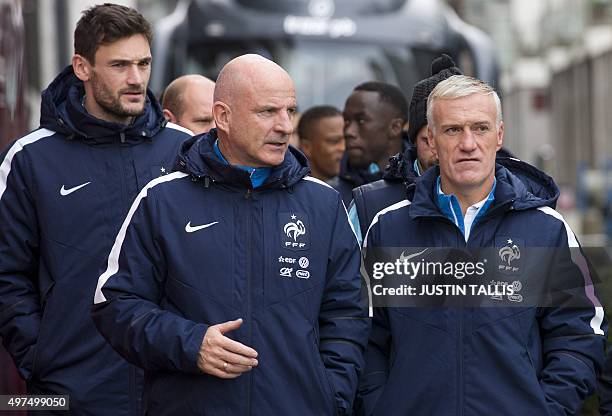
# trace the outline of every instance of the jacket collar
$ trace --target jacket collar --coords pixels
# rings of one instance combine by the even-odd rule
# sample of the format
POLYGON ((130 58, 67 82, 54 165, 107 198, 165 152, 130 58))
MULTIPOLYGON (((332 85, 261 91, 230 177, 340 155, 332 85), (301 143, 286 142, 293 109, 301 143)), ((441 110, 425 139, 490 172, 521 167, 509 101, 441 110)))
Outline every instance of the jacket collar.
POLYGON ((153 138, 166 123, 160 106, 151 91, 147 89, 147 96, 144 111, 129 125, 109 122, 95 118, 88 113, 82 103, 84 95, 83 83, 76 77, 71 66, 67 66, 42 93, 41 116, 41 126, 62 134, 70 138, 86 139, 92 143, 103 143, 114 142, 120 139, 126 142, 139 142, 144 138, 153 138))
MULTIPOLYGON (((524 210, 547 205, 548 200, 537 196, 529 192, 527 188, 520 179, 499 163, 497 163, 495 169, 496 186, 494 192, 494 199, 484 217, 488 217, 498 215, 511 209, 520 210, 524 210)), ((438 165, 426 171, 423 176, 416 179, 416 186, 410 210, 410 215, 413 218, 426 217, 446 217, 441 211, 437 203, 437 196, 436 183, 440 170, 438 165)))
MULTIPOLYGON (((249 172, 225 163, 219 159, 214 150, 214 144, 217 139, 217 129, 211 129, 208 133, 190 138, 182 144, 179 154, 176 169, 184 172, 197 179, 207 179, 219 183, 253 189, 249 172)), ((298 150, 290 145, 283 161, 280 165, 272 167, 266 180, 258 189, 281 188, 291 187, 310 172, 306 157, 298 150)))

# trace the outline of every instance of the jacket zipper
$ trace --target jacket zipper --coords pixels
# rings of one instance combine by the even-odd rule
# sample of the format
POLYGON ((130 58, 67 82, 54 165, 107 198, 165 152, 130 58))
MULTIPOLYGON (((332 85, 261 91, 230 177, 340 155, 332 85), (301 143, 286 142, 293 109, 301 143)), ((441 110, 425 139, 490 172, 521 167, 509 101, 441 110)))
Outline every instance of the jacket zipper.
MULTIPOLYGON (((457 414, 459 416, 463 416, 464 386, 463 380, 464 376, 464 353, 463 349, 464 327, 464 309, 462 306, 458 311, 459 316, 458 325, 458 336, 457 349, 458 363, 457 386, 457 407, 458 405, 457 414)), ((455 223, 443 215, 435 215, 434 218, 441 218, 454 226, 460 235, 460 241, 463 242, 463 247, 467 248, 469 240, 471 240, 475 234, 474 231, 480 226, 483 219, 490 219, 486 216, 491 213, 489 211, 481 218, 479 222, 475 223, 470 231, 470 236, 467 242, 465 241, 465 237, 461 232, 455 223)), ((510 206, 509 210, 513 210, 513 206, 510 206)), ((510 200, 511 205, 515 200, 510 200)))
POLYGON ((459 366, 458 377, 458 409, 457 416, 463 416, 463 407, 464 381, 463 383, 464 375, 464 367, 463 363, 464 359, 463 344, 463 324, 464 311, 463 307, 458 310, 459 315, 459 319, 458 350, 458 362, 459 366))
MULTIPOLYGON (((248 345, 252 347, 252 324, 251 297, 252 293, 251 286, 252 263, 251 256, 251 235, 252 221, 251 210, 253 189, 249 188, 245 195, 245 199, 247 202, 247 228, 246 232, 247 250, 247 260, 246 264, 247 270, 247 303, 246 322, 248 326, 248 345)), ((247 415, 251 415, 251 401, 253 377, 252 370, 248 372, 247 389, 247 415)))
MULTIPOLYGON (((463 416, 464 396, 464 315, 465 309, 463 305, 461 305, 458 311, 459 316, 458 323, 458 386, 457 390, 458 396, 458 407, 457 416, 463 416)), ((467 242, 463 233, 457 227, 457 231, 460 235, 460 239, 465 249, 467 246, 467 242)), ((470 231, 470 237, 472 234, 470 231)))
MULTIPOLYGON (((458 312, 459 313, 458 336, 458 390, 458 410, 457 415, 461 416, 465 413, 463 412, 464 400, 464 334, 464 322, 465 308, 461 307, 458 312)), ((464 243, 465 248, 469 247, 469 242, 476 235, 476 231, 482 224, 484 219, 486 221, 490 219, 485 214, 478 222, 474 223, 470 231, 470 235, 467 242, 462 234, 461 239, 464 243)), ((510 210, 513 209, 511 205, 510 210)))

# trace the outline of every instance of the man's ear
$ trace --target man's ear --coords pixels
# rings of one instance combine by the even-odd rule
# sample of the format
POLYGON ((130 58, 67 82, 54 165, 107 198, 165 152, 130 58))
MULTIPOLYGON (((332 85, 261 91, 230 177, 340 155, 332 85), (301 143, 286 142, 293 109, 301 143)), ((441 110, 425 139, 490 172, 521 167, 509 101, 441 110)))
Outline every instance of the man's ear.
POLYGON ((503 145, 504 133, 504 124, 502 120, 498 129, 497 136, 497 145, 496 150, 500 150, 503 145))
POLYGON ((88 60, 84 57, 76 53, 72 58, 72 64, 73 70, 78 79, 84 82, 90 80, 92 72, 92 67, 88 60))
POLYGON ((177 119, 173 113, 169 110, 167 109, 163 109, 163 114, 166 119, 170 122, 177 124, 177 119))
POLYGON ((217 129, 226 133, 229 134, 229 126, 230 122, 231 110, 228 105, 221 101, 216 101, 213 105, 212 110, 213 116, 217 129))
MULTIPOLYGON (((432 151, 436 156, 437 158, 437 151, 435 145, 435 141, 431 125, 429 123, 427 126, 427 142, 432 151)), ((418 141, 418 136, 417 139, 418 141)))
POLYGON ((312 144, 310 140, 306 140, 302 139, 300 141, 300 148, 302 151, 306 156, 306 157, 310 159, 312 154, 312 144))
POLYGON ((401 137, 403 128, 405 123, 402 119, 398 118, 395 118, 391 120, 389 127, 390 137, 396 138, 397 137, 401 137))

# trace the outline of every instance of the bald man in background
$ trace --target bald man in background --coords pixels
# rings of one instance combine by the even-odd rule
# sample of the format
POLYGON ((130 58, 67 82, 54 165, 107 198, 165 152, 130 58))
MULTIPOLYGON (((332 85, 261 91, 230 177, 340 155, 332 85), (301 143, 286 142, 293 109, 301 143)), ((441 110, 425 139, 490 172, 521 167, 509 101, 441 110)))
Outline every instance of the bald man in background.
POLYGON ((213 119, 212 112, 213 96, 215 84, 212 80, 200 75, 193 74, 182 76, 172 81, 165 90, 162 96, 161 102, 164 116, 171 122, 191 130, 195 135, 208 132, 211 128, 215 127, 215 123, 213 119))
POLYGON ((146 370, 145 407, 147 415, 350 415, 369 330, 366 299, 361 290, 360 252, 339 194, 323 182, 310 176, 305 156, 288 144, 297 103, 292 79, 279 65, 258 55, 243 55, 227 63, 217 79, 213 112, 217 128, 185 142, 178 157, 179 170, 149 183, 136 199, 109 255, 107 269, 99 278, 94 301, 93 315, 97 328, 122 356, 146 370))
POLYGON ((344 121, 342 113, 340 110, 332 106, 323 105, 311 107, 303 114, 297 126, 298 134, 300 138, 300 147, 310 162, 311 172, 312 176, 323 181, 327 181, 339 174, 341 161, 345 150, 345 142, 343 130, 344 126, 344 121))

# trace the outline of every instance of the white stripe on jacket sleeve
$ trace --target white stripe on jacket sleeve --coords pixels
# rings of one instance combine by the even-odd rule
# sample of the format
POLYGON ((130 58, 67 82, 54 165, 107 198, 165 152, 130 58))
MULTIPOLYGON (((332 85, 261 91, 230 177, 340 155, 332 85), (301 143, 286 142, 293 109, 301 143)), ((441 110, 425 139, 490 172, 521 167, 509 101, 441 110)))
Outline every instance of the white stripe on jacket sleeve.
MULTIPOLYGON (((600 335, 604 335, 604 331, 601 327, 604 319, 604 310, 600 301, 596 296, 590 272, 585 258, 584 258, 579 250, 570 250, 572 260, 580 270, 584 280, 586 297, 591 301, 595 309, 593 317, 589 323, 595 334, 600 335)), ((565 220, 562 215, 555 210, 547 206, 541 207, 537 209, 559 220, 564 224, 568 241, 568 246, 571 248, 579 248, 579 244, 574 234, 569 225, 565 220)))
POLYGON ((388 212, 396 210, 408 206, 412 203, 408 200, 404 199, 385 208, 378 212, 374 217, 371 224, 369 225, 363 240, 363 249, 367 248, 367 242, 370 230, 378 221, 380 216, 385 214, 388 212))
POLYGON ((52 136, 56 132, 46 129, 39 129, 17 140, 8 151, 4 159, 0 165, 0 200, 6 189, 9 174, 11 169, 12 161, 16 154, 22 150, 26 146, 46 137, 52 136))
POLYGON ((142 200, 147 196, 148 190, 159 184, 188 176, 185 172, 175 172, 170 174, 162 176, 151 181, 141 190, 133 202, 123 223, 116 237, 108 258, 106 271, 99 277, 94 297, 94 304, 105 302, 106 299, 102 292, 102 288, 109 278, 118 272, 119 266, 118 262, 121 251, 122 245, 124 241, 128 227, 134 214, 142 200))

